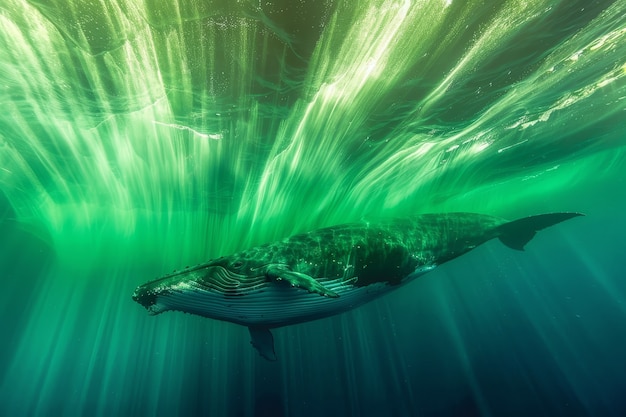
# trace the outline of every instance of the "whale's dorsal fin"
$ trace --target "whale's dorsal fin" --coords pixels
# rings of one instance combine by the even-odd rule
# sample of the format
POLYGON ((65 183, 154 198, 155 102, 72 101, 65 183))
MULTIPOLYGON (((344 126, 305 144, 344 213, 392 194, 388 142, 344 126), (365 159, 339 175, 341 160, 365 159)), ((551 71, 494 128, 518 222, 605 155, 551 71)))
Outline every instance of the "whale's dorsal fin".
POLYGON ((267 276, 276 281, 285 281, 292 285, 292 286, 304 289, 311 293, 315 293, 332 298, 340 297, 334 292, 326 288, 314 278, 308 275, 290 270, 282 266, 275 265, 268 268, 267 276))
POLYGON ((274 341, 273 336, 269 328, 263 327, 248 327, 251 338, 251 343, 253 347, 257 350, 262 357, 270 361, 276 361, 277 359, 274 348, 274 341))

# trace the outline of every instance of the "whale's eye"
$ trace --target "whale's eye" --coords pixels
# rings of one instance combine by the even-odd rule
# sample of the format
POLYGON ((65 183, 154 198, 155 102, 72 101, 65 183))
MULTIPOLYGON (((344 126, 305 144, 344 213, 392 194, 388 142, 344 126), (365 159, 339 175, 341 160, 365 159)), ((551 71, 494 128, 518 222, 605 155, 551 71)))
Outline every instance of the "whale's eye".
POLYGON ((243 264, 243 262, 239 261, 235 261, 231 266, 233 267, 231 268, 239 269, 243 264))

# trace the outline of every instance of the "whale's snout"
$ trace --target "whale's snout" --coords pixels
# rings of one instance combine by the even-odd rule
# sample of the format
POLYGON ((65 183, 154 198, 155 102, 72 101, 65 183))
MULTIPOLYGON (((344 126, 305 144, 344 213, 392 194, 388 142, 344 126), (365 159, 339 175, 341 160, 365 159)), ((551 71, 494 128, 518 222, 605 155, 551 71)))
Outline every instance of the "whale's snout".
POLYGON ((198 279, 210 273, 212 268, 205 266, 200 266, 193 268, 189 268, 182 271, 176 272, 138 286, 135 290, 132 295, 133 300, 144 307, 152 315, 176 308, 178 302, 171 299, 174 294, 183 297, 198 288, 202 288, 202 284, 198 283, 198 279))
POLYGON ((140 285, 142 286, 137 287, 132 295, 132 299, 144 307, 148 309, 156 303, 156 293, 144 285, 140 285))
POLYGON ((133 300, 144 307, 150 314, 155 315, 168 309, 159 302, 159 297, 167 295, 167 290, 160 287, 156 287, 151 283, 147 283, 136 288, 132 295, 133 300))

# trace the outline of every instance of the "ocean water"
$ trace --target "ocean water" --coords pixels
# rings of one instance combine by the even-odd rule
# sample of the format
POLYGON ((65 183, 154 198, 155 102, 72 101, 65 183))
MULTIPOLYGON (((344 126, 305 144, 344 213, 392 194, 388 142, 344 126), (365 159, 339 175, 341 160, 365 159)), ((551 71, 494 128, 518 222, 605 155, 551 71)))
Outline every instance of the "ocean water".
POLYGON ((0 0, 0 416, 626 416, 626 265, 623 258, 626 236, 626 1, 568 0, 274 1, 144 0, 0 0), (130 298, 136 286, 173 270, 307 230, 362 219, 466 210, 513 218, 552 211, 577 211, 587 214, 539 233, 521 253, 491 241, 385 297, 343 315, 274 330, 278 361, 267 362, 251 347, 245 327, 175 312, 151 316, 130 298))

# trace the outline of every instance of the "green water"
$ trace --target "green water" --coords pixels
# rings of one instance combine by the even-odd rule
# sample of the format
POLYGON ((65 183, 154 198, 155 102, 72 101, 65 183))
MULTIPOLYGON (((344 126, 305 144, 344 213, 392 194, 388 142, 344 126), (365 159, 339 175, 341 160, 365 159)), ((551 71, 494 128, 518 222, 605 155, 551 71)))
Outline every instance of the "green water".
POLYGON ((0 415, 325 415, 504 415, 621 415, 626 409, 619 388, 626 386, 619 348, 626 345, 622 323, 626 315, 621 252, 626 224, 620 217, 626 207, 624 176, 626 141, 626 1, 371 1, 1 0, 0 5, 0 273, 0 320, 7 341, 0 349, 0 415), (519 256, 495 244, 391 297, 342 316, 277 331, 277 348, 284 356, 275 364, 264 364, 249 345, 246 328, 175 313, 151 318, 129 298, 136 286, 166 272, 298 232, 359 219, 459 210, 479 212, 513 218, 546 211, 583 211, 586 219, 562 226, 519 256), (602 357, 595 368, 585 365, 602 357))

